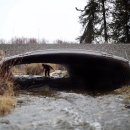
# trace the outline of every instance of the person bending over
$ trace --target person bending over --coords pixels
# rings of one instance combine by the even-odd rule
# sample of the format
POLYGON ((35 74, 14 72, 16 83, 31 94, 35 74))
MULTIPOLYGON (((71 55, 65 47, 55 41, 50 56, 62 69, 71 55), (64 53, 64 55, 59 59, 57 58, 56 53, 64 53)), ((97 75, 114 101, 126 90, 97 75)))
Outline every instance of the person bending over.
POLYGON ((50 76, 50 70, 53 69, 50 65, 42 64, 42 66, 45 70, 45 76, 48 76, 46 75, 50 76))

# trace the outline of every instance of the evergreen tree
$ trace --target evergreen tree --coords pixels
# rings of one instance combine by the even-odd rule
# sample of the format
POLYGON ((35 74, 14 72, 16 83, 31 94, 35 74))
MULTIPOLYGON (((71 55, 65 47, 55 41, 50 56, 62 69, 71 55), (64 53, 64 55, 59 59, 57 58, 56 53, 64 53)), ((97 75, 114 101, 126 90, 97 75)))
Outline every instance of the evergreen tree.
POLYGON ((98 30, 95 28, 96 23, 100 22, 99 21, 99 18, 96 12, 97 12, 99 7, 98 8, 98 4, 94 1, 96 0, 89 0, 88 4, 85 6, 83 10, 82 10, 75 8, 79 11, 81 11, 81 16, 79 17, 80 21, 81 25, 82 23, 83 29, 83 34, 78 38, 81 44, 82 43, 90 43, 94 40, 97 35, 98 30))
POLYGON ((104 34, 105 42, 108 42, 107 27, 106 18, 106 14, 105 1, 107 0, 101 0, 101 10, 103 14, 103 20, 104 30, 104 34))
POLYGON ((112 38, 115 42, 116 43, 130 43, 130 0, 115 0, 114 5, 114 9, 112 14, 113 18, 113 21, 111 25, 113 33, 112 34, 112 38))
POLYGON ((83 28, 83 33, 79 38, 81 44, 83 42, 88 43, 92 43, 90 42, 95 41, 97 42, 96 38, 97 39, 102 39, 104 36, 104 41, 107 42, 108 42, 108 36, 107 31, 108 25, 106 21, 107 16, 108 18, 109 12, 108 14, 109 6, 108 7, 104 6, 106 5, 106 0, 89 0, 89 1, 85 7, 84 10, 80 10, 78 9, 76 10, 81 11, 80 22, 82 24, 83 28))

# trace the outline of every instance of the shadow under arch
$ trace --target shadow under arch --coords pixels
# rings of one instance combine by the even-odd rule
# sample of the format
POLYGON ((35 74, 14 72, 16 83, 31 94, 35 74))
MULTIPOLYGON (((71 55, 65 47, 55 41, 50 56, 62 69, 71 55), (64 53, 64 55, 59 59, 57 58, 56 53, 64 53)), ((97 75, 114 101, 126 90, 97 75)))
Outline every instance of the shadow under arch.
POLYGON ((41 84, 43 85, 48 83, 52 88, 56 88, 59 90, 69 90, 78 89, 94 91, 101 91, 112 90, 116 89, 125 85, 129 85, 130 83, 130 68, 129 61, 123 58, 105 53, 89 51, 81 49, 74 50, 76 49, 68 49, 64 50, 58 49, 53 49, 49 50, 39 50, 31 52, 28 52, 23 54, 5 58, 4 61, 0 61, 1 68, 6 71, 9 67, 7 66, 13 66, 21 64, 38 63, 47 63, 60 64, 66 67, 70 77, 66 78, 59 79, 47 78, 41 79, 40 81, 36 81, 36 84, 41 84))

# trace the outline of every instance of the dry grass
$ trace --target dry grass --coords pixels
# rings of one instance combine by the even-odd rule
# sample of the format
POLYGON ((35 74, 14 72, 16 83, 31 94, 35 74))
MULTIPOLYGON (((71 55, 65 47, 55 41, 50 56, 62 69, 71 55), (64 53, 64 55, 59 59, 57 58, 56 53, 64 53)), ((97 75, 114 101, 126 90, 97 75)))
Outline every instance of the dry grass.
POLYGON ((4 91, 3 95, 0 96, 0 115, 2 115, 2 116, 6 114, 11 112, 11 108, 14 106, 15 102, 15 101, 12 97, 14 94, 13 87, 13 83, 10 81, 5 80, 7 81, 2 81, 4 86, 7 86, 5 90, 4 91))
MULTIPOLYGON (((44 70, 42 66, 42 63, 31 63, 33 64, 28 64, 15 66, 12 68, 11 69, 12 74, 20 74, 35 75, 44 75, 44 70)), ((54 64, 46 63, 51 66, 52 66, 52 67, 54 70, 49 71, 52 72, 55 70, 65 70, 67 69, 63 66, 58 64, 54 64)))
MULTIPOLYGON (((13 98, 14 94, 13 87, 13 82, 8 80, 11 78, 9 77, 4 78, 6 77, 0 77, 0 95, 1 93, 0 100, 0 115, 2 116, 6 114, 11 112, 12 105, 13 107, 15 103, 15 100, 13 98)), ((8 76, 10 76, 9 74, 8 76)))
POLYGON ((12 74, 17 74, 15 75, 20 74, 26 74, 25 71, 24 66, 26 65, 17 65, 13 67, 10 69, 10 70, 12 74))
MULTIPOLYGON (((14 93, 14 89, 13 91, 14 85, 13 87, 13 82, 10 81, 10 78, 11 74, 24 74, 31 75, 29 74, 34 75, 43 75, 44 73, 43 66, 42 68, 42 63, 31 63, 33 64, 19 65, 15 66, 11 68, 9 73, 6 72, 0 68, 0 115, 3 116, 11 112, 12 107, 16 104, 16 102, 14 98, 13 99, 14 93), (1 75, 4 74, 3 76, 1 75)), ((61 70, 65 70, 65 68, 63 66, 55 64, 48 64, 52 66, 54 70, 60 69, 61 70)), ((51 92, 47 92, 43 93, 39 93, 42 95, 47 96, 53 96, 53 98, 55 94, 51 92)), ((1 61, 4 56, 3 51, 0 50, 0 59, 1 61)), ((13 66, 13 65, 14 64, 10 65, 13 66)))
POLYGON ((4 95, 9 96, 14 96, 14 92, 13 87, 14 89, 13 82, 6 80, 5 83, 7 85, 7 89, 5 90, 4 95))
POLYGON ((0 99, 0 115, 2 116, 11 112, 11 108, 14 106, 15 102, 16 101, 12 98, 13 97, 7 94, 5 94, 1 96, 0 99))
POLYGON ((22 74, 27 75, 25 74, 30 75, 40 75, 44 72, 43 71, 42 67, 40 63, 34 64, 36 63, 31 63, 33 64, 18 65, 11 68, 11 69, 12 74, 19 74, 17 75, 22 74))
POLYGON ((130 94, 130 86, 123 86, 123 87, 115 90, 115 93, 121 94, 124 93, 130 94))
POLYGON ((31 75, 29 74, 34 75, 42 75, 43 71, 43 69, 40 63, 37 64, 33 63, 34 64, 29 64, 25 65, 25 72, 27 75, 31 75))
MULTIPOLYGON (((9 81, 10 78, 8 77, 11 75, 7 75, 6 78, 7 76, 6 81, 4 76, 4 78, 0 77, 0 91, 2 95, 0 97, 0 115, 3 116, 11 112, 12 107, 13 107, 16 102, 14 98, 13 99, 14 93, 14 89, 13 91, 14 85, 13 87, 13 82, 9 81)), ((20 74, 18 73, 26 74, 39 75, 43 74, 43 70, 44 71, 42 67, 41 63, 37 63, 39 64, 31 64, 15 66, 16 67, 11 68, 11 73, 14 74, 20 74)), ((55 94, 51 92, 45 92, 43 93, 38 93, 39 96, 39 94, 42 95, 51 97, 55 97, 55 94)), ((51 65, 56 71, 56 69, 60 69, 64 70, 64 67, 60 65, 52 64, 48 64, 51 65)), ((37 93, 35 93, 36 94, 37 96, 37 93)))
POLYGON ((123 87, 115 90, 113 91, 117 94, 122 94, 123 95, 125 99, 130 99, 130 86, 123 86, 123 87))

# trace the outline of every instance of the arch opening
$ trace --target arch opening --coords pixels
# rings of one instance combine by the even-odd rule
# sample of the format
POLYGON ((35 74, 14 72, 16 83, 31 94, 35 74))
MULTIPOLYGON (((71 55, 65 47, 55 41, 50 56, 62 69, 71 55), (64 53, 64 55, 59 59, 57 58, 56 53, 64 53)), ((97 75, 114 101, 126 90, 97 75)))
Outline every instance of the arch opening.
MULTIPOLYGON (((8 64, 13 63, 13 66, 23 64, 29 64, 34 63, 38 64, 42 63, 59 64, 64 66, 69 74, 69 77, 59 78, 55 78, 45 77, 45 78, 40 80, 40 79, 41 78, 24 81, 24 84, 28 84, 28 86, 30 82, 35 81, 35 84, 30 84, 33 85, 44 85, 48 84, 49 86, 53 88, 57 88, 59 90, 78 90, 76 89, 83 90, 98 91, 113 90, 123 86, 124 85, 129 85, 130 83, 130 67, 127 61, 123 59, 116 57, 105 56, 98 53, 87 53, 83 51, 80 52, 80 53, 74 50, 75 51, 50 51, 43 52, 25 53, 24 55, 11 58, 5 61, 4 64, 8 64)), ((16 79, 19 84, 23 87, 23 85, 21 81, 17 79, 16 79)))

